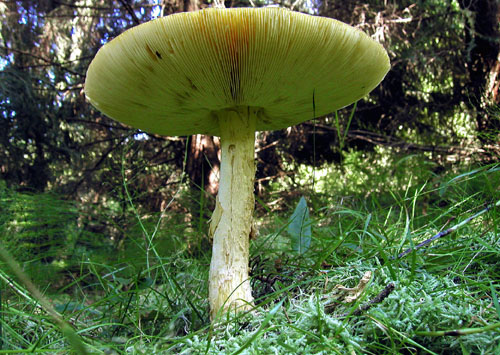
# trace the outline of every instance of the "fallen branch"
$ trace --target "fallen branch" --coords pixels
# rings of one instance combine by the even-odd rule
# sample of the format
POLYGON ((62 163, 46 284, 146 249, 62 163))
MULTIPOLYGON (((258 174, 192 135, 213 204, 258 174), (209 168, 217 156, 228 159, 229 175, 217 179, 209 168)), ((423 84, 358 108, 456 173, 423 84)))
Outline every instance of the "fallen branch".
MULTIPOLYGON (((362 305, 353 311, 346 312, 336 316, 337 317, 346 317, 350 315, 358 316, 359 315, 368 310, 374 305, 380 303, 386 298, 394 291, 395 287, 394 283, 391 282, 376 296, 365 304, 362 305)), ((327 312, 328 314, 328 310, 326 310, 327 312)))

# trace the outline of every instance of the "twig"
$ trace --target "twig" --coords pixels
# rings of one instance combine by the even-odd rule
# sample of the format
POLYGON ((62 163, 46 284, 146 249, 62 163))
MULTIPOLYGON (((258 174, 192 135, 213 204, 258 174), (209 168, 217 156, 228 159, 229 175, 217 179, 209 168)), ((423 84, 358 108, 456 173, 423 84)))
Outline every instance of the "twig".
POLYGON ((102 11, 111 11, 114 9, 111 7, 105 7, 93 6, 81 5, 77 5, 60 1, 57 0, 53 0, 53 3, 59 5, 68 7, 72 8, 81 9, 88 9, 102 11))
POLYGON ((487 206, 482 210, 471 216, 467 218, 463 221, 450 228, 438 233, 432 237, 422 242, 413 248, 410 248, 401 253, 397 256, 397 260, 398 259, 402 258, 408 254, 419 249, 424 246, 429 244, 433 241, 439 238, 447 235, 455 231, 469 222, 474 219, 488 211, 494 207, 500 206, 500 200, 495 203, 496 204, 491 204, 487 206))
POLYGON ((273 142, 262 147, 256 148, 255 153, 258 153, 262 151, 277 145, 280 142, 277 140, 273 142))
POLYGON ((346 317, 350 315, 358 316, 359 315, 363 312, 368 310, 369 309, 375 304, 381 303, 385 298, 386 298, 394 291, 395 287, 394 283, 391 282, 376 296, 365 304, 359 307, 355 310, 353 312, 349 312, 343 313, 337 316, 338 317, 346 317))
POLYGON ((78 189, 83 182, 88 179, 91 174, 96 171, 109 155, 114 150, 117 148, 125 141, 134 134, 136 133, 133 132, 131 133, 121 137, 119 137, 120 139, 117 143, 113 145, 104 152, 97 161, 92 168, 89 168, 85 169, 85 172, 80 180, 74 185, 72 190, 72 194, 75 194, 78 189))
MULTIPOLYGON (((485 145, 481 147, 470 147, 448 146, 421 145, 404 141, 392 136, 385 135, 374 132, 362 130, 351 130, 347 132, 347 137, 352 140, 356 139, 365 141, 374 145, 380 145, 392 148, 398 148, 411 151, 420 151, 433 152, 447 154, 488 154, 488 152, 496 153, 500 151, 497 146, 485 145)), ((317 134, 325 133, 324 131, 338 131, 337 128, 322 124, 317 124, 316 127, 324 132, 318 131, 317 134)), ((303 125, 311 127, 313 123, 307 122, 303 125)))
MULTIPOLYGON (((0 45, 0 49, 6 51, 6 53, 13 52, 40 60, 47 64, 49 66, 59 67, 59 68, 68 73, 81 77, 85 77, 85 74, 74 71, 60 63, 57 62, 52 59, 48 59, 42 56, 34 54, 30 52, 26 52, 15 48, 0 45)), ((22 69, 31 67, 35 67, 33 66, 17 67, 15 68, 22 69)), ((80 60, 82 58, 78 58, 76 61, 80 60)), ((63 63, 70 63, 68 61, 63 63)), ((89 58, 87 57, 81 57, 84 58, 89 58)))
POLYGON ((77 123, 93 125, 97 125, 101 126, 105 128, 109 128, 113 130, 123 130, 128 131, 131 129, 121 124, 107 124, 102 122, 96 121, 92 121, 84 119, 70 118, 66 118, 66 120, 64 121, 71 123, 75 122, 77 123))
POLYGON ((123 0, 118 0, 129 14, 136 25, 140 24, 141 22, 135 13, 134 10, 130 4, 123 0))

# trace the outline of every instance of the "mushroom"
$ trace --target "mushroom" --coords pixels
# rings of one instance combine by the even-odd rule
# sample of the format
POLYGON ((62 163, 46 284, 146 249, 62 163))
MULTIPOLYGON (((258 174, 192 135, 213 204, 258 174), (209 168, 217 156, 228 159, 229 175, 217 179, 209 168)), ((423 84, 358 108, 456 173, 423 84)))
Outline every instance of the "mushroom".
POLYGON ((333 19, 313 16, 274 7, 261 8, 211 8, 193 12, 174 14, 145 23, 126 31, 100 49, 88 68, 84 91, 92 105, 113 119, 148 132, 172 136, 202 134, 219 136, 221 144, 221 161, 219 189, 209 231, 214 240, 209 276, 209 300, 212 320, 229 310, 248 310, 254 306, 249 279, 249 236, 252 231, 255 166, 254 159, 255 131, 282 129, 334 111, 360 99, 377 86, 389 70, 389 58, 383 47, 361 31, 333 19))

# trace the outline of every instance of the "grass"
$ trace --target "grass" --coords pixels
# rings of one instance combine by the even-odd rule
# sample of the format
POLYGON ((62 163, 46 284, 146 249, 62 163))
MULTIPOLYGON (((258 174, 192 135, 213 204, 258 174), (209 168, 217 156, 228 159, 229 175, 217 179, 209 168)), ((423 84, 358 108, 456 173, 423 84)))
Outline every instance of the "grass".
MULTIPOLYGON (((72 242, 71 249, 57 241, 49 248, 51 260, 37 254, 30 259, 7 242, 19 235, 25 240, 56 240, 43 236, 43 227, 30 222, 41 220, 36 210, 27 210, 25 202, 36 197, 16 193, 4 187, 0 200, 4 212, 0 225, 2 244, 7 246, 43 295, 38 295, 24 276, 19 274, 9 257, 3 257, 0 272, 1 312, 0 353, 47 353, 168 354, 493 354, 500 353, 500 207, 496 206, 470 220, 465 220, 500 200, 500 166, 490 165, 451 175, 437 176, 397 189, 393 187, 375 194, 354 194, 347 200, 306 196, 309 214, 304 236, 311 239, 299 251, 294 243, 289 219, 295 206, 283 213, 269 212, 259 217, 260 235, 252 244, 251 258, 252 282, 257 305, 255 311, 248 314, 231 315, 215 326, 209 323, 206 280, 208 276, 209 252, 193 252, 181 236, 192 227, 165 216, 157 230, 157 218, 142 218, 140 210, 135 213, 141 225, 130 233, 119 252, 79 230, 78 223, 62 223, 58 220, 53 224, 68 227, 57 232, 72 242), (456 231, 442 236, 419 249, 415 246, 454 226, 461 226, 456 231), (52 270, 44 278, 36 271, 52 270), (23 208, 13 209, 14 201, 23 208)), ((67 202, 46 196, 56 212, 58 205, 68 211, 67 202)), ((74 214, 67 214, 69 220, 75 221, 74 214)))

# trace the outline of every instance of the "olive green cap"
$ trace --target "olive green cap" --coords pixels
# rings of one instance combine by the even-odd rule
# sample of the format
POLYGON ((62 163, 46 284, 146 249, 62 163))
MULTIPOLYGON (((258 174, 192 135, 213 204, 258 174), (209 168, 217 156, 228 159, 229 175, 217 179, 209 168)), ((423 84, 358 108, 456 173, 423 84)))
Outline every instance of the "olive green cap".
POLYGON ((313 16, 275 7, 261 8, 235 8, 231 9, 211 8, 193 12, 174 14, 148 22, 128 30, 101 48, 89 67, 85 84, 85 95, 95 107, 113 119, 148 132, 164 135, 219 134, 215 112, 228 109, 248 107, 257 114, 256 130, 273 130, 285 128, 334 111, 362 98, 380 83, 390 68, 389 58, 383 47, 361 31, 334 19, 313 16))

